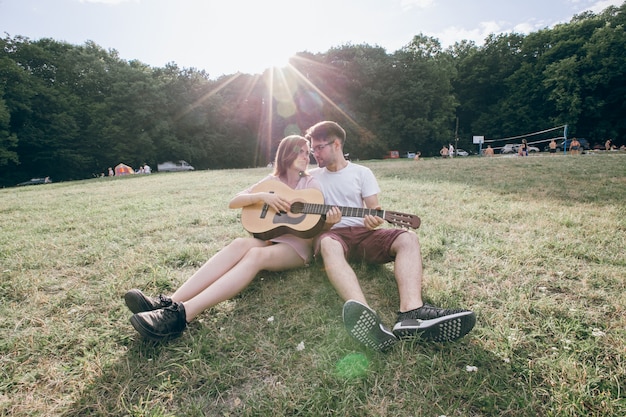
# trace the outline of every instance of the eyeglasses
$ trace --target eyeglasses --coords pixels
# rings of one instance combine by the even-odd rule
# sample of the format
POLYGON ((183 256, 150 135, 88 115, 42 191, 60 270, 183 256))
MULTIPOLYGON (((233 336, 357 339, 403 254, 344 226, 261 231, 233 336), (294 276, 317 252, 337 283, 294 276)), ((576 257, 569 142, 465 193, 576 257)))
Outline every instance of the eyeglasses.
POLYGON ((324 148, 334 143, 334 141, 333 141, 320 145, 319 145, 312 147, 311 152, 310 150, 311 154, 312 154, 321 152, 324 148))

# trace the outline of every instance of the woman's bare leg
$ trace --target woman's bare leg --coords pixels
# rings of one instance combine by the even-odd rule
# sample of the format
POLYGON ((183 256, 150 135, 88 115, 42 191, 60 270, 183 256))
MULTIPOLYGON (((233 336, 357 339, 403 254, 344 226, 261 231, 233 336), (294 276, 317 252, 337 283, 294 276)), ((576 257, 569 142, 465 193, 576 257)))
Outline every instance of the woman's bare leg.
POLYGON ((182 286, 178 288, 172 296, 173 301, 182 302, 187 301, 197 295, 234 267, 248 252, 252 248, 266 247, 269 242, 253 238, 237 238, 213 256, 185 282, 182 286))
POLYGON ((294 249, 286 244, 281 243, 263 247, 253 247, 228 271, 194 297, 184 302, 187 319, 188 323, 204 310, 233 297, 239 293, 250 284, 259 271, 263 270, 280 271, 303 266, 304 262, 294 249))

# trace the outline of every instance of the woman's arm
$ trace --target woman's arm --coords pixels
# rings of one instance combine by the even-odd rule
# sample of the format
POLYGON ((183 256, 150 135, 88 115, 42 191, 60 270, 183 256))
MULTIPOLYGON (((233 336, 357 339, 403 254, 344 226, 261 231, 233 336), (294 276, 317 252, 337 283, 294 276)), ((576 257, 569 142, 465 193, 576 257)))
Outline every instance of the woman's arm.
POLYGON ((251 193, 247 193, 240 193, 233 197, 229 203, 229 208, 235 209, 257 204, 262 202, 267 204, 278 212, 286 212, 289 210, 290 206, 289 202, 276 194, 267 192, 251 193))

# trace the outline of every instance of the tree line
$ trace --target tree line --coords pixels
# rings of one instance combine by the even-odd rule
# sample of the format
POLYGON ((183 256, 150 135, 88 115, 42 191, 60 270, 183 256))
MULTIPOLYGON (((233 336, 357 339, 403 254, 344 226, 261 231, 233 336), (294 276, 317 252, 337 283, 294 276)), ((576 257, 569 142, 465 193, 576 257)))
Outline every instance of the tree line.
POLYGON ((388 150, 419 151, 425 156, 436 155, 441 147, 456 140, 459 146, 473 148, 472 137, 478 134, 490 139, 507 138, 566 124, 568 136, 586 137, 592 143, 602 143, 611 137, 615 144, 625 144, 626 115, 626 3, 619 7, 612 6, 597 14, 589 12, 573 17, 570 22, 525 35, 514 33, 488 36, 482 46, 466 40, 444 49, 438 39, 419 34, 400 50, 390 53, 381 47, 365 44, 336 46, 323 53, 299 52, 284 69, 268 69, 262 74, 233 74, 214 79, 204 70, 179 67, 173 62, 159 69, 135 60, 122 60, 116 50, 106 50, 90 40, 83 45, 74 45, 47 38, 36 40, 6 34, 0 41, 0 186, 10 186, 32 177, 49 176, 56 181, 95 177, 121 161, 135 167, 172 160, 185 160, 199 169, 241 168, 267 165, 279 140, 287 134, 299 134, 322 118, 339 121, 349 133, 345 151, 360 159, 381 158, 388 150))

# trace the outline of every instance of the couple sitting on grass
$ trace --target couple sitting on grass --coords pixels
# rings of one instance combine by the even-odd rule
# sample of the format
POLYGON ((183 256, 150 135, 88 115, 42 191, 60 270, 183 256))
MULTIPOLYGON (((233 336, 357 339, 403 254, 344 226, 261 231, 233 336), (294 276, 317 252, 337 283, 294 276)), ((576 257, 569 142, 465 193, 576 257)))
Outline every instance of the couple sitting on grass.
MULTIPOLYGON (((388 349, 401 339, 419 338, 437 342, 453 341, 469 333, 475 325, 475 315, 471 310, 445 309, 425 304, 421 298, 422 268, 420 245, 416 234, 404 229, 380 228, 384 221, 381 217, 366 215, 362 218, 343 216, 339 207, 356 207, 379 208, 379 185, 370 169, 346 160, 343 151, 346 135, 344 129, 335 122, 323 121, 309 128, 305 136, 288 136, 281 141, 276 154, 273 173, 260 181, 280 181, 295 190, 314 188, 323 191, 325 204, 332 207, 325 215, 324 229, 317 237, 308 239, 286 234, 267 240, 252 237, 236 239, 212 257, 171 296, 148 297, 135 288, 125 294, 125 303, 134 314, 129 321, 144 338, 157 341, 179 336, 190 322, 203 311, 239 294, 261 270, 280 271, 307 265, 313 256, 321 256, 329 279, 341 298, 346 301, 343 307, 343 321, 349 333, 367 347, 381 351, 388 349), (396 324, 389 330, 367 303, 356 275, 349 263, 357 261, 376 263, 395 262, 394 271, 399 293, 400 305, 396 324), (319 167, 307 172, 310 152, 315 156, 319 167)), ((254 186, 237 194, 229 203, 229 208, 242 208, 263 202, 277 212, 288 212, 291 204, 284 196, 267 192, 253 192, 254 186)))

